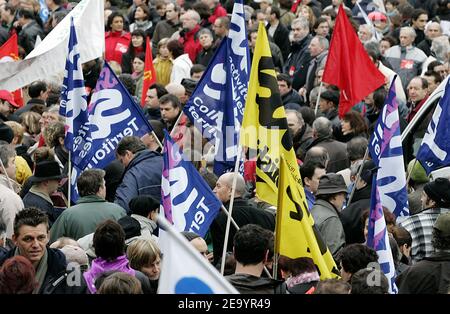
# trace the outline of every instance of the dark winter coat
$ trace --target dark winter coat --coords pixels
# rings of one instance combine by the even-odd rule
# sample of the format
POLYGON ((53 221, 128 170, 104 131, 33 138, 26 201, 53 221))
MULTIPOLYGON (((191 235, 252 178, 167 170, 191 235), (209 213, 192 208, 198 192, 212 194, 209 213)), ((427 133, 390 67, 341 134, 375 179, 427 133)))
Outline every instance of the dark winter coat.
POLYGON ((351 204, 347 207, 340 213, 340 217, 344 228, 345 236, 347 245, 355 243, 365 243, 364 232, 364 223, 361 221, 364 210, 370 208, 371 186, 372 185, 368 185, 363 188, 359 190, 355 190, 355 192, 352 199, 351 204))
POLYGON ((397 286, 398 284, 400 294, 448 294, 450 286, 450 252, 442 252, 434 252, 430 257, 426 257, 421 261, 410 267, 402 273, 401 273, 397 279, 397 286))
POLYGON ((149 195, 159 202, 161 198, 161 180, 163 163, 161 154, 154 151, 144 150, 139 152, 138 152, 126 168, 121 183, 117 189, 116 192, 115 202, 127 211, 130 214, 129 201, 136 196, 141 195, 149 195))
MULTIPOLYGON (((235 198, 233 205, 232 216, 238 226, 241 227, 248 224, 256 224, 268 230, 274 231, 275 227, 275 219, 274 215, 264 210, 256 208, 256 206, 248 200, 241 198, 235 198)), ((222 254, 227 221, 227 214, 221 210, 211 225, 210 229, 213 243, 214 253, 214 264, 220 261, 222 254)), ((231 223, 227 247, 227 251, 231 252, 233 248, 233 240, 237 230, 231 223)), ((229 204, 228 202, 224 207, 228 208, 229 204)))
MULTIPOLYGON (((39 291, 39 294, 87 294, 87 287, 84 279, 82 275, 79 276, 80 280, 79 285, 68 286, 67 279, 73 269, 67 270, 67 263, 64 254, 58 249, 47 248, 47 270, 44 281, 39 291)), ((12 249, 3 256, 0 257, 0 266, 9 258, 14 256, 15 249, 12 249)), ((77 276, 70 276, 74 278, 77 276)))

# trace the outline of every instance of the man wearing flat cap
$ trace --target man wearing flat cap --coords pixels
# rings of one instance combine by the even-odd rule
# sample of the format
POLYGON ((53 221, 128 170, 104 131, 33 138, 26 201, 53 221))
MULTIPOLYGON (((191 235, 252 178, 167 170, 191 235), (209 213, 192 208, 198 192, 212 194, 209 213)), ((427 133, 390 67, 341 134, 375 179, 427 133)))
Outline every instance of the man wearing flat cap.
POLYGON ((448 294, 450 290, 450 211, 439 215, 433 227, 431 242, 435 251, 431 255, 426 257, 421 261, 415 264, 403 272, 397 279, 397 284, 399 288, 399 293, 404 294, 448 294))
POLYGON ((28 193, 24 196, 23 200, 25 207, 35 207, 40 209, 48 215, 50 225, 53 224, 63 210, 56 209, 50 196, 58 189, 60 180, 65 177, 61 172, 58 162, 54 161, 44 161, 36 164, 34 175, 28 179, 33 184, 28 193))
POLYGON ((319 185, 316 195, 316 201, 311 211, 315 224, 331 253, 332 253, 334 257, 345 244, 345 233, 339 216, 346 198, 347 192, 347 188, 344 180, 342 176, 334 173, 329 173, 324 175, 320 178, 319 185))
POLYGON ((431 256, 434 250, 432 243, 432 236, 433 226, 439 215, 450 211, 450 180, 446 178, 437 178, 437 179, 426 184, 423 191, 421 199, 422 205, 422 210, 418 213, 406 218, 400 225, 406 229, 411 234, 412 240, 411 258, 413 262, 417 262, 423 259, 423 258, 431 256))

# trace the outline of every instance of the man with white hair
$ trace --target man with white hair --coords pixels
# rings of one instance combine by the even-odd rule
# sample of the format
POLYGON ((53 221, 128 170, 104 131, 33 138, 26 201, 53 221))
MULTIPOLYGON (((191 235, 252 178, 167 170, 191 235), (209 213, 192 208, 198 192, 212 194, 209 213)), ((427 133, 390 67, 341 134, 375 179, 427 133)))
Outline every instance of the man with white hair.
MULTIPOLYGON (((247 191, 244 179, 240 174, 232 173, 226 173, 218 178, 214 192, 227 209, 230 203, 233 180, 236 176, 236 188, 235 192, 232 212, 232 216, 234 220, 239 227, 249 224, 256 224, 268 230, 273 231, 275 227, 275 218, 273 214, 258 208, 248 200, 244 198, 247 191)), ((228 216, 225 212, 220 212, 211 225, 210 229, 213 242, 214 254, 214 264, 221 260, 228 216)), ((235 227, 231 223, 229 234, 227 249, 228 252, 231 252, 233 247, 233 238, 237 231, 235 227)))
POLYGON ((324 37, 320 36, 315 36, 311 41, 308 47, 310 54, 311 58, 307 71, 306 82, 304 86, 299 90, 299 94, 306 97, 308 100, 310 91, 313 89, 316 76, 317 69, 324 68, 325 66, 328 54, 329 44, 328 40, 324 37))
POLYGON ((188 54, 192 62, 195 62, 197 56, 202 49, 202 47, 197 36, 198 32, 201 28, 199 24, 201 20, 199 13, 194 10, 189 10, 181 16, 181 20, 183 29, 180 33, 179 41, 183 44, 184 48, 184 52, 188 54))
POLYGON ((432 55, 431 54, 431 49, 432 41, 433 39, 442 35, 442 29, 439 23, 434 21, 431 21, 426 24, 425 29, 425 39, 420 42, 416 47, 420 49, 428 56, 432 55))
POLYGON ((400 30, 400 45, 397 45, 390 48, 385 52, 385 59, 391 64, 392 68, 399 76, 405 90, 412 78, 420 74, 423 64, 427 58, 424 52, 418 48, 413 46, 414 41, 416 37, 416 31, 411 27, 402 27, 400 30))
POLYGON ((296 91, 305 84, 306 80, 307 69, 311 58, 308 47, 312 37, 310 33, 309 24, 308 20, 303 16, 292 21, 291 26, 291 35, 290 37, 291 41, 290 52, 284 66, 283 72, 293 78, 293 87, 296 91))

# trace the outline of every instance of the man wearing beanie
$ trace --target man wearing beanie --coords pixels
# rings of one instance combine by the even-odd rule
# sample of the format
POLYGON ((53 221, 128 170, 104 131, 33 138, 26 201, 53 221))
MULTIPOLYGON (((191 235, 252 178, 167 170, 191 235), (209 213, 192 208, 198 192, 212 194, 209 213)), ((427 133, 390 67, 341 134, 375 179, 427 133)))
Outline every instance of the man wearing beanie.
POLYGON ((406 229, 411 234, 412 240, 411 259, 415 263, 429 256, 433 253, 434 249, 432 245, 432 236, 433 226, 439 215, 450 211, 450 183, 449 179, 443 178, 437 178, 436 180, 425 184, 421 199, 422 205, 422 210, 404 220, 400 225, 406 229))

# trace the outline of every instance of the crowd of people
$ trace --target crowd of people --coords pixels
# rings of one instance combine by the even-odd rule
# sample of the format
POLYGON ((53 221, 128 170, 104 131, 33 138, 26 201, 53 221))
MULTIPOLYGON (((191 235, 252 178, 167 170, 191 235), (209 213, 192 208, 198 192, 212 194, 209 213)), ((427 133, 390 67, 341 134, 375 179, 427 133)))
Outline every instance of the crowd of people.
MULTIPOLYGON (((329 249, 341 274, 340 278, 322 280, 313 260, 307 257, 274 259, 274 236, 277 208, 255 197, 255 160, 246 160, 244 174, 226 173, 218 176, 213 173, 214 146, 206 141, 183 113, 183 108, 230 28, 234 0, 105 0, 105 51, 103 57, 83 64, 83 72, 88 98, 93 92, 104 61, 108 63, 138 104, 144 99, 143 111, 154 131, 140 138, 129 136, 122 138, 115 152, 116 159, 104 169, 85 169, 77 179, 79 198, 76 204, 68 200, 69 153, 65 145, 65 119, 59 113, 62 82, 38 80, 22 88, 20 93, 0 89, 0 293, 75 294, 152 294, 157 292, 162 259, 157 221, 160 210, 163 130, 168 129, 226 209, 233 202, 233 219, 240 228, 230 227, 226 255, 222 257, 228 216, 220 211, 204 238, 190 231, 182 233, 194 248, 218 270, 225 261, 225 277, 240 293, 301 294, 387 294, 389 281, 381 270, 376 251, 366 245, 372 181, 376 166, 365 153, 393 79, 398 75, 395 83, 401 130, 411 121, 433 92, 449 75, 450 43, 450 6, 447 0, 386 0, 382 1, 322 0, 251 0, 243 1, 250 57, 254 55, 258 25, 262 21, 267 31, 280 94, 300 171, 307 204, 318 231, 329 249), (385 84, 368 95, 341 118, 338 114, 340 93, 337 87, 322 81, 338 9, 341 3, 372 63, 385 77, 385 84), (146 39, 150 39, 157 81, 143 92, 146 39)), ((384 210, 399 293, 415 294, 450 293, 450 172, 430 179, 415 157, 430 120, 430 114, 420 124, 409 146, 404 148, 405 171, 408 177, 409 217, 399 222, 389 210, 384 210)), ((43 20, 38 0, 0 0, 0 46, 14 34, 18 36, 19 58, 23 59, 80 1, 46 0, 48 18, 43 20)))

